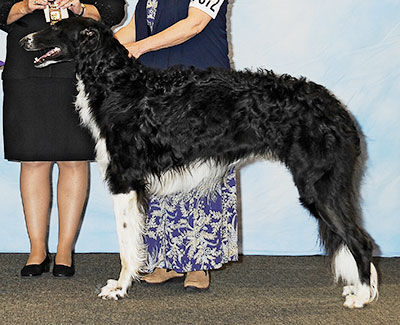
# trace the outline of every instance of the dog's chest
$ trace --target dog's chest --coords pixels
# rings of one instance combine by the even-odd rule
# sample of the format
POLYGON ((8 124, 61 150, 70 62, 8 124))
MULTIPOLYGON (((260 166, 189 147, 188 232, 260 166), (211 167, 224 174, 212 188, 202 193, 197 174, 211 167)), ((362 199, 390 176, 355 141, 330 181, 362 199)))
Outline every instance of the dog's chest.
POLYGON ((89 129, 95 141, 98 142, 100 139, 100 130, 96 122, 91 110, 89 98, 88 94, 86 94, 85 87, 83 81, 77 76, 77 86, 78 94, 75 101, 75 107, 80 116, 81 124, 89 129))
POLYGON ((78 94, 76 98, 75 105, 77 112, 78 112, 83 126, 89 129, 96 143, 95 152, 96 150, 96 159, 99 164, 99 168, 102 174, 104 179, 106 175, 106 170, 109 163, 109 154, 107 148, 105 139, 100 137, 100 130, 96 122, 91 110, 89 98, 85 91, 85 87, 83 81, 77 76, 77 86, 78 94))

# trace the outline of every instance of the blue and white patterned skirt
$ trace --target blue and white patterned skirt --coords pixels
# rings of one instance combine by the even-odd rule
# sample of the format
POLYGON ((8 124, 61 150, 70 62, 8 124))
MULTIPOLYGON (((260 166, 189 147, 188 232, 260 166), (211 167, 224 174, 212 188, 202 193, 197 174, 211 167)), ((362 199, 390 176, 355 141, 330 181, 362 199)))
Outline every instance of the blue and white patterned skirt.
POLYGON ((176 195, 165 197, 153 197, 150 203, 150 208, 145 231, 145 243, 148 247, 148 259, 147 264, 143 271, 151 273, 155 267, 171 269, 181 273, 192 271, 219 269, 224 263, 238 260, 237 215, 237 204, 235 171, 231 170, 224 181, 216 190, 216 194, 211 197, 199 197, 194 190, 184 197, 176 195))

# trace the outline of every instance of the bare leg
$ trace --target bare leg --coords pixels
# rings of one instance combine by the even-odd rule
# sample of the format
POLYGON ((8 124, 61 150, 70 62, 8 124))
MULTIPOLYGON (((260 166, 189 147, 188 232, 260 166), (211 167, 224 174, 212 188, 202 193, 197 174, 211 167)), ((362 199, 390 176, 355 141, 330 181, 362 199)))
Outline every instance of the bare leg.
POLYGON ((34 264, 40 264, 45 259, 47 250, 47 235, 49 216, 51 195, 50 176, 52 162, 21 162, 20 187, 22 201, 25 217, 26 225, 31 247, 27 265, 34 264))
POLYGON ((56 264, 62 265, 71 266, 72 262, 72 258, 71 253, 74 246, 77 233, 80 225, 83 209, 86 202, 88 187, 89 165, 86 161, 66 161, 62 162, 57 162, 59 169, 59 173, 57 189, 57 196, 59 215, 59 234, 56 259, 55 260, 56 264))

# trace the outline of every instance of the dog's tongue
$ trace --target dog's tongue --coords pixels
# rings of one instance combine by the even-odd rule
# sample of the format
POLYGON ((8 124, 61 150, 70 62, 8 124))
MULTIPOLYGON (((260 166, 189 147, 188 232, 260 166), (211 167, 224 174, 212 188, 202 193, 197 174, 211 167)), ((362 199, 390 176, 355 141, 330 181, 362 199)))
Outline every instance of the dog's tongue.
POLYGON ((34 60, 34 64, 40 64, 44 62, 45 60, 58 54, 61 52, 61 49, 57 47, 55 47, 55 48, 49 51, 40 57, 38 59, 37 56, 34 60))

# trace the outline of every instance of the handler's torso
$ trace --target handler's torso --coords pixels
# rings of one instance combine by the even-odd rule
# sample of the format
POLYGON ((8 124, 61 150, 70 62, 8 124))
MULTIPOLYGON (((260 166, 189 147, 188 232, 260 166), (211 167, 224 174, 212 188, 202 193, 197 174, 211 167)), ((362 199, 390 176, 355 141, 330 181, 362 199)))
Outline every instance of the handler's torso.
MULTIPOLYGON (((225 0, 220 9, 216 18, 211 20, 202 32, 182 44, 164 49, 147 53, 141 56, 139 60, 144 64, 151 67, 166 68, 173 65, 180 64, 187 66, 194 66, 201 69, 205 69, 208 67, 218 67, 229 68, 228 47, 226 25, 227 0, 225 0)), ((159 0, 152 34, 155 34, 169 27, 175 23, 187 17, 190 0, 159 0)), ((136 34, 136 40, 141 40, 151 35, 146 20, 146 6, 147 0, 139 0, 135 12, 136 34)))

